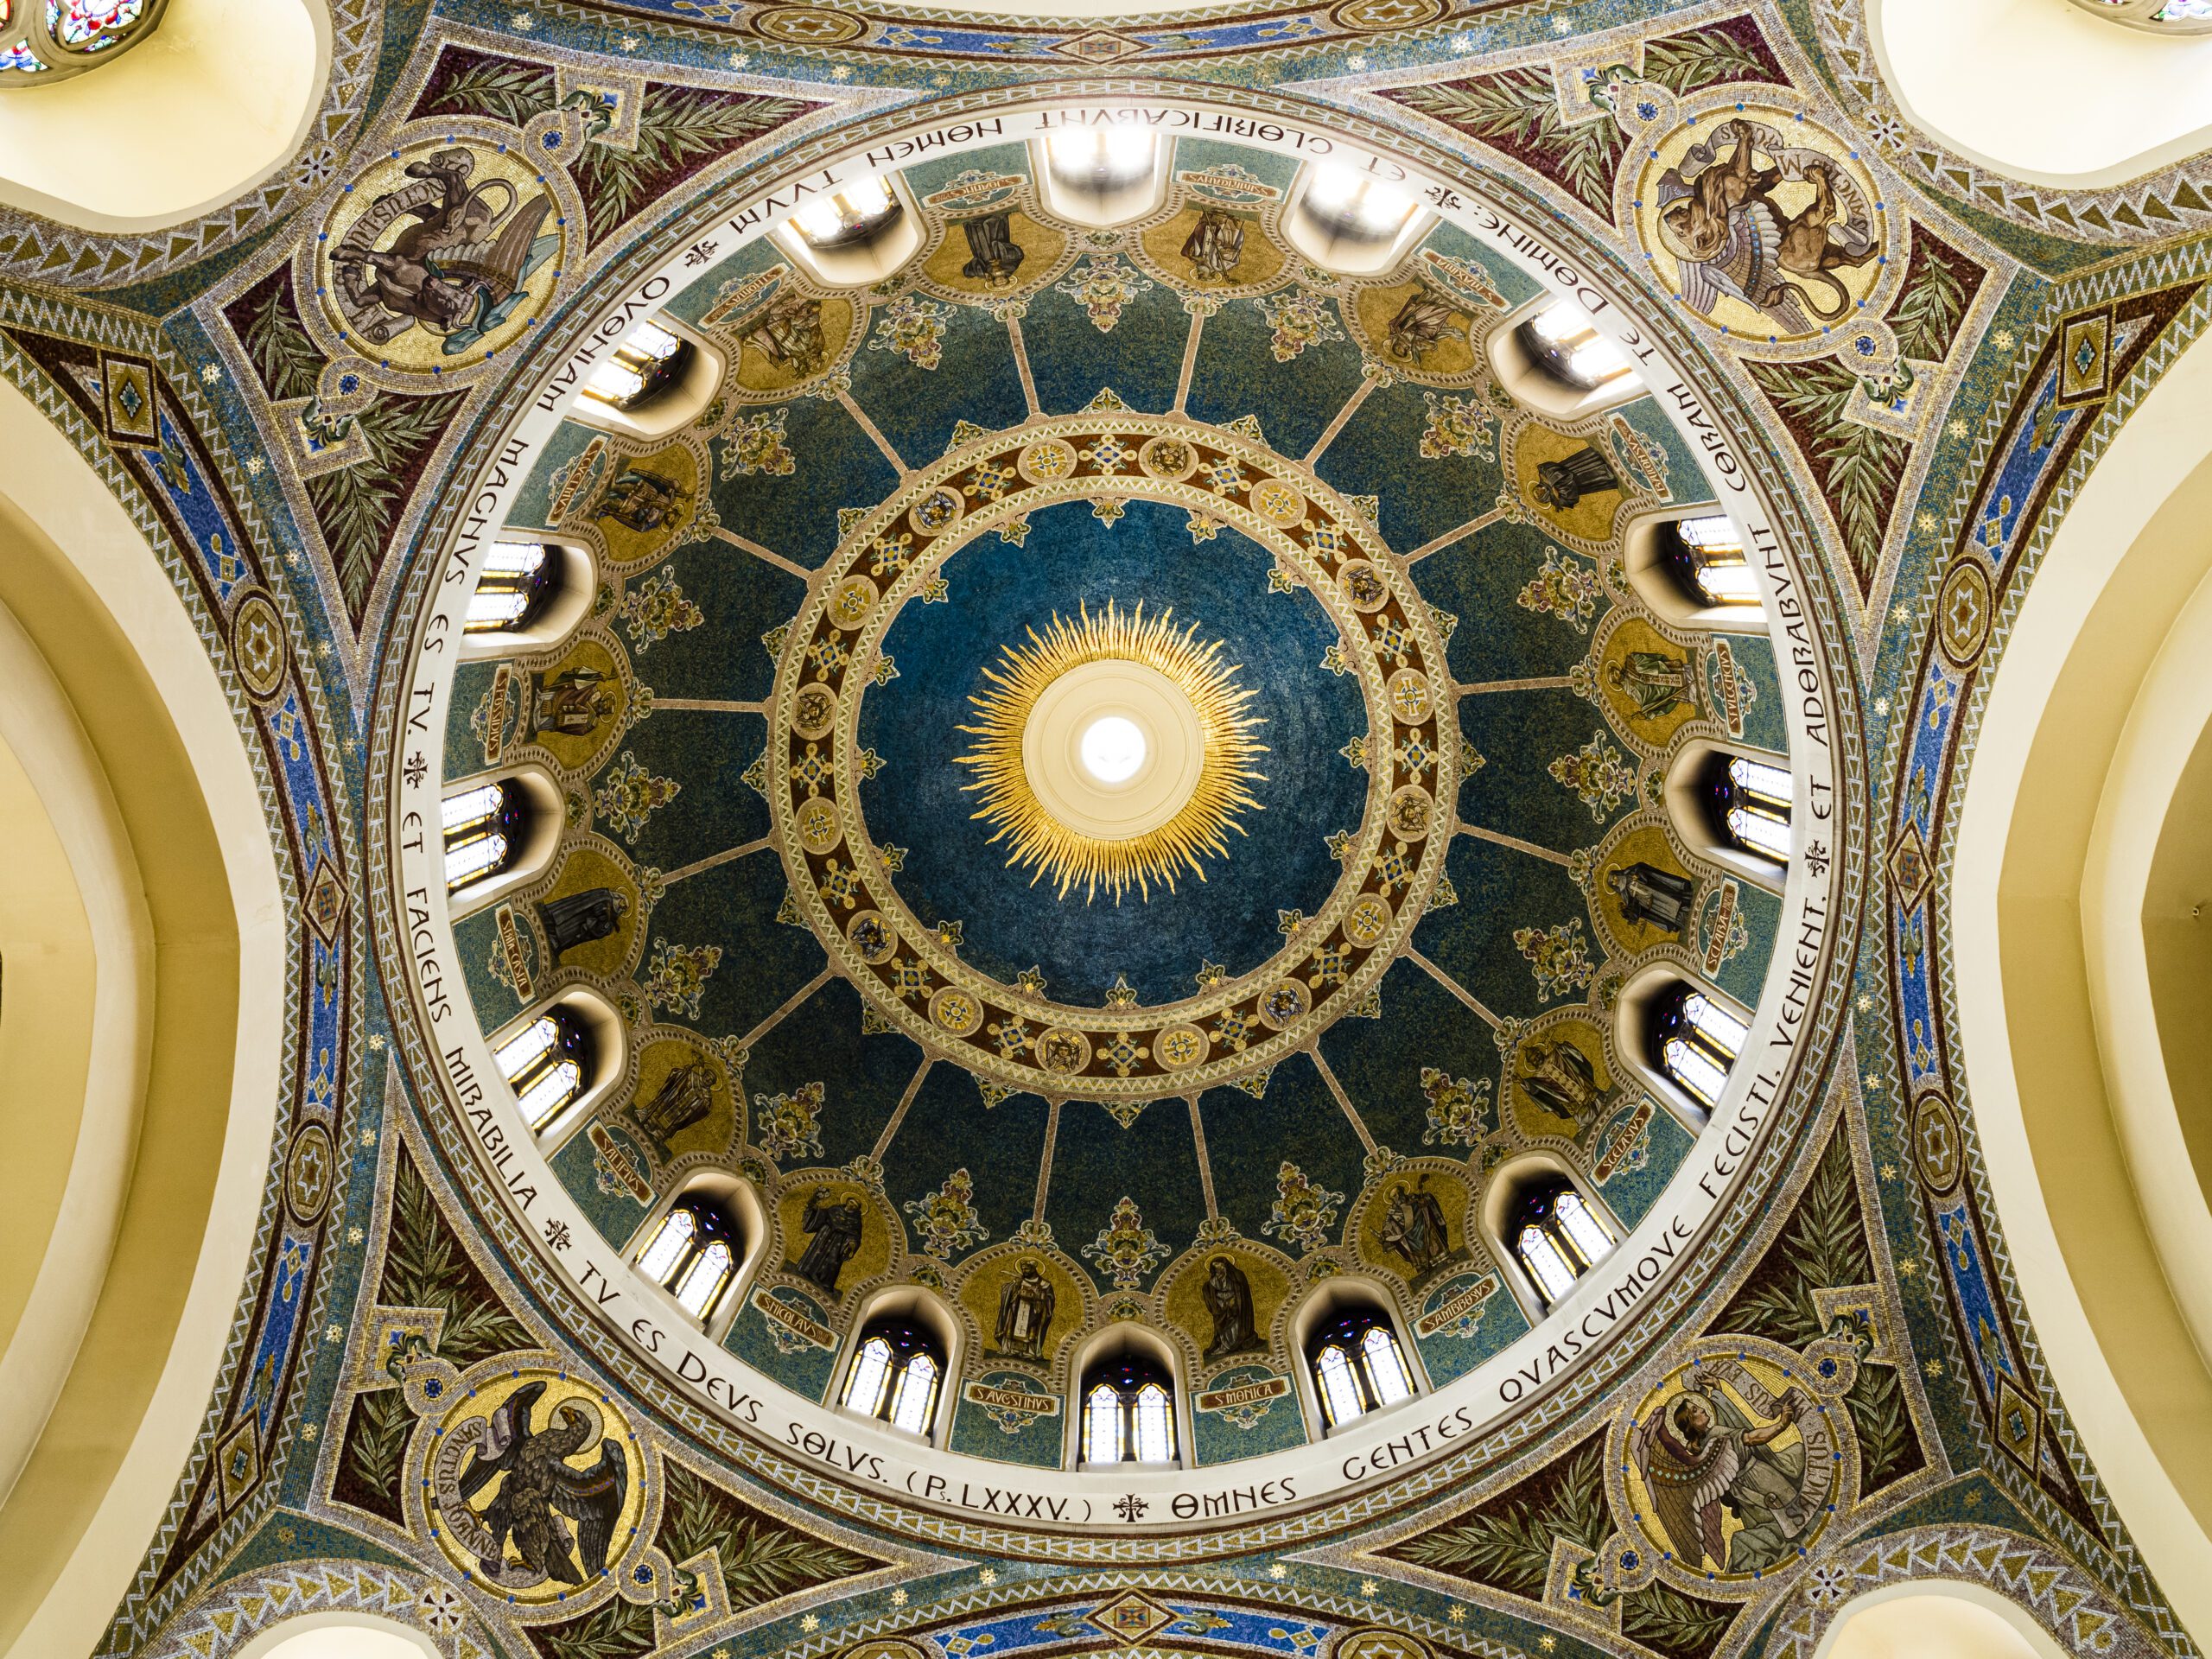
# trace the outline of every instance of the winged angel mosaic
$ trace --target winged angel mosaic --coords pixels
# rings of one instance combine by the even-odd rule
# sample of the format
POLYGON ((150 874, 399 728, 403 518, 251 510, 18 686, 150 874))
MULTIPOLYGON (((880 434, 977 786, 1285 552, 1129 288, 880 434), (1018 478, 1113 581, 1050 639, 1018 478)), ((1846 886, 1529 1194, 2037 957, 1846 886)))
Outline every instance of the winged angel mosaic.
POLYGON ((1630 1453, 1649 1501, 1659 1538, 1682 1563, 1735 1577, 1767 1572, 1794 1554, 1827 1515, 1835 1484, 1836 1446, 1826 1408, 1794 1383, 1777 1396, 1743 1364, 1726 1359, 1709 1359, 1690 1372, 1681 1390, 1637 1422, 1630 1438, 1630 1453))

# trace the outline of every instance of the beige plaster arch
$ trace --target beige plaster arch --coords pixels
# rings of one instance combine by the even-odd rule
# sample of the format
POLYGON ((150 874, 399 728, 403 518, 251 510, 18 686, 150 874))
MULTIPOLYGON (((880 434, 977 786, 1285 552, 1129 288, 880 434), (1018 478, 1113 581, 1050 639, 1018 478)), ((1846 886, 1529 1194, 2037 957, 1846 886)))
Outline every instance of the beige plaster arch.
POLYGON ((2020 181, 2064 188, 2088 188, 2124 182, 2196 153, 2212 143, 2212 37, 2169 38, 2103 21, 2061 0, 1866 0, 1866 28, 1885 79, 1907 118, 1960 155, 2020 181))
POLYGON ((443 1659, 435 1643, 423 1631, 392 1620, 363 1613, 327 1612, 306 1615, 283 1622, 259 1633, 240 1649, 237 1659, 443 1659))
POLYGON ((322 99, 333 53, 327 0, 174 0, 153 34, 117 60, 67 83, 0 93, 0 202, 90 231, 141 232, 184 222, 237 199, 287 165, 307 137, 322 99))
POLYGON ((201 1424, 238 1306, 270 1160, 284 1021, 285 922, 266 817, 231 708, 200 639, 144 537, 88 464, 21 393, 0 383, 0 448, 12 461, 0 499, 0 600, 48 667, 105 783, 141 883, 149 942, 150 1041, 133 1144, 117 1145, 111 1120, 91 1155, 122 1170, 111 1223, 112 1254, 48 1414, 0 1515, 0 1650, 25 1656, 88 1652, 95 1644, 165 1510, 201 1424))
POLYGON ((105 1279, 131 1172, 152 1039, 154 938, 139 870, 99 760, 57 679, 14 613, 0 607, 0 811, 10 877, 0 894, 0 963, 8 969, 0 1006, 0 1126, 11 1151, 0 1170, 0 1395, 15 1407, 0 1422, 0 1504, 21 1476, 60 1394, 105 1279))
POLYGON ((2065 1652, 2027 1612, 1982 1585, 1953 1580, 1916 1580, 1888 1586, 1855 1598, 1840 1609, 1815 1651, 1815 1659, 2066 1659, 2065 1652))
POLYGON ((2131 803, 2155 791, 2152 750, 2161 740, 2186 753, 2196 730, 2154 734, 2146 722, 2167 716, 2171 675, 2204 624, 2201 588, 2212 565, 2212 472, 2204 416, 2212 407, 2212 341, 2201 340, 2182 355, 2115 436, 2054 534, 1994 678, 1977 737, 1957 834, 1951 899, 1960 1029, 1973 1113, 2017 1279, 2055 1382, 2120 1515, 2185 1624, 2212 1630, 2212 1376, 2191 1322, 2202 1318, 2201 1266, 2169 1273, 2193 1235, 2173 1160, 2172 1097, 2152 1033, 2150 1058, 2114 1049, 2142 1041, 2150 1014, 2141 980, 2126 980, 2126 932, 2140 933, 2143 849, 2126 823, 2131 803))

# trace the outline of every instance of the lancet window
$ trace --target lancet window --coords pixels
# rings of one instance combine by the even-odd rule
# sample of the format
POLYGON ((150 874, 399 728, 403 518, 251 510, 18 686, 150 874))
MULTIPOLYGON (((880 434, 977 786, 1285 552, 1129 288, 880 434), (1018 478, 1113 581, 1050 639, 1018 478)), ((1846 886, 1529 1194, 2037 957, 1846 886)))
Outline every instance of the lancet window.
POLYGON ((1367 1413, 1409 1397, 1414 1392, 1412 1376, 1389 1320, 1377 1310, 1363 1307, 1325 1324, 1308 1340, 1307 1357, 1316 1393, 1327 1426, 1332 1428, 1367 1413))
POLYGON ((1086 1465, 1126 1462, 1166 1465, 1178 1461, 1177 1438, 1172 1379, 1163 1367, 1138 1355, 1124 1355, 1090 1368, 1083 1389, 1082 1459, 1086 1465))
POLYGON ((904 1320, 874 1320, 865 1329, 847 1379, 842 1403, 849 1409, 918 1435, 928 1434, 945 1369, 945 1355, 936 1339, 924 1330, 904 1320))

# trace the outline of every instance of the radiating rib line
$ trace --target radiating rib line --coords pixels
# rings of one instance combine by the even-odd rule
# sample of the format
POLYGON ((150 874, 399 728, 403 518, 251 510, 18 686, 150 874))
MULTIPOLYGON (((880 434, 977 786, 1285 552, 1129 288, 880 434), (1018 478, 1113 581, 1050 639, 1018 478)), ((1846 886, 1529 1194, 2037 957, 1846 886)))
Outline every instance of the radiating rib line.
POLYGON ((1408 947, 1405 957, 1426 971, 1460 1002, 1491 1027, 1496 1028, 1502 1023, 1499 1018, 1462 987, 1455 979, 1419 951, 1408 947))
POLYGON ((1572 861, 1568 855, 1519 838, 1471 823, 1462 823, 1459 827, 1460 832, 1478 839, 1517 850, 1564 868, 1572 868, 1572 861))

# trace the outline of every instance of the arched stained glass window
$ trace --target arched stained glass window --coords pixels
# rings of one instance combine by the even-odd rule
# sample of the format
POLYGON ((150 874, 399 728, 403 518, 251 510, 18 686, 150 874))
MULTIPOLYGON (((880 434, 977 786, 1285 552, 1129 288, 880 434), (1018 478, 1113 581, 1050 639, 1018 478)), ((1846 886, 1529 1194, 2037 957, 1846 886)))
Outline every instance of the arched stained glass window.
POLYGON ((2212 32, 2212 0, 2074 0, 2078 7, 2110 20, 2158 34, 2178 36, 2212 32))
POLYGON ((1620 349, 1599 332, 1589 315, 1577 307, 1561 302, 1552 304, 1520 325, 1516 334, 1532 365, 1572 391, 1586 391, 1618 381, 1631 372, 1632 365, 1620 349))
POLYGON ((648 1244, 637 1256, 637 1270, 658 1285, 664 1285, 686 1313, 699 1321, 710 1319, 729 1290, 744 1249, 734 1220, 708 1199, 683 1199, 665 1216, 648 1244))
POLYGON ((1371 178, 1352 168, 1332 163, 1317 164, 1300 202, 1305 212, 1312 215, 1328 238, 1362 243, 1384 242, 1396 236, 1418 207, 1418 203, 1405 193, 1371 178))
POLYGON ((472 634, 519 631, 534 620, 556 588, 563 550, 556 544, 502 541, 494 544, 486 556, 484 569, 466 613, 463 632, 472 634))
POLYGON ((1506 1230, 1515 1255, 1548 1308, 1565 1296, 1580 1277, 1611 1249, 1614 1240, 1567 1177, 1549 1171, 1522 1180, 1514 1191, 1507 1215, 1506 1230))
POLYGON ((677 1268, 691 1255, 698 1232, 698 1217, 690 1207, 680 1205, 671 1211, 639 1259, 639 1270, 647 1277, 664 1285, 671 1281, 677 1268))
POLYGON ((1125 1355, 1092 1366, 1085 1376, 1081 1437, 1083 1461, 1088 1464, 1125 1462, 1173 1464, 1179 1457, 1172 1377, 1157 1363, 1135 1355, 1125 1355))
POLYGON ((1523 1224, 1516 1237, 1515 1249, 1524 1268, 1538 1287, 1547 1306, 1567 1294, 1577 1275, 1573 1265, 1548 1230, 1532 1224, 1523 1224))
POLYGON ((922 1435, 928 1431, 939 1380, 939 1368, 929 1351, 914 1352, 900 1372, 892 1395, 889 1420, 894 1427, 922 1435))
POLYGON ((1411 1396, 1414 1389, 1393 1332, 1380 1323, 1370 1326, 1360 1342, 1361 1355, 1378 1403, 1385 1406, 1411 1396))
POLYGON ((1708 790, 1714 827, 1739 849, 1776 864, 1788 864, 1791 855, 1791 779, 1783 768, 1743 756, 1715 755, 1709 776, 1708 790))
POLYGON ((697 1251, 672 1287, 678 1302, 696 1319, 708 1319, 734 1274, 735 1258, 728 1241, 716 1237, 697 1251))
POLYGON ((657 322, 647 319, 634 325, 609 357, 594 366, 582 388, 585 395, 625 413, 647 405, 680 380, 696 353, 691 342, 657 322))
POLYGON ((1708 1109, 1716 1106, 1729 1072, 1747 1037, 1747 1027, 1738 1015, 1713 995, 1679 982, 1654 1001, 1649 1015, 1649 1039, 1652 1061, 1689 1095, 1708 1109))
POLYGON ((512 783, 503 781, 474 786, 445 797, 442 804, 442 830, 446 880, 449 895, 459 893, 509 868, 518 848, 524 814, 520 792, 512 783))
POLYGON ((111 60, 149 35, 167 8, 168 0, 10 0, 0 4, 0 92, 13 87, 57 84, 111 60))
POLYGON ((1756 607, 1761 603, 1756 580, 1734 525, 1725 515, 1715 513, 1675 520, 1665 527, 1664 555, 1669 569, 1678 587, 1694 601, 1707 607, 1756 607))
POLYGON ((876 1319, 864 1327, 841 1402, 849 1409, 918 1435, 928 1435, 946 1363, 938 1341, 919 1326, 899 1319, 876 1319))
POLYGON ((1332 1428, 1366 1413, 1409 1397, 1414 1390, 1412 1377, 1391 1323, 1378 1309, 1361 1308, 1325 1324, 1307 1342, 1307 1359, 1326 1424, 1332 1428))
POLYGON ((835 194, 811 200, 794 215, 794 222, 809 245, 818 250, 836 249, 863 242, 887 229, 903 215, 903 206, 885 179, 873 175, 849 184, 835 194))
POLYGON ((522 1114, 533 1130, 542 1129, 565 1107, 583 1091, 593 1055, 593 1044, 581 1021, 565 1007, 555 1007, 540 1015, 502 1043, 494 1052, 495 1062, 515 1093, 522 1114))

